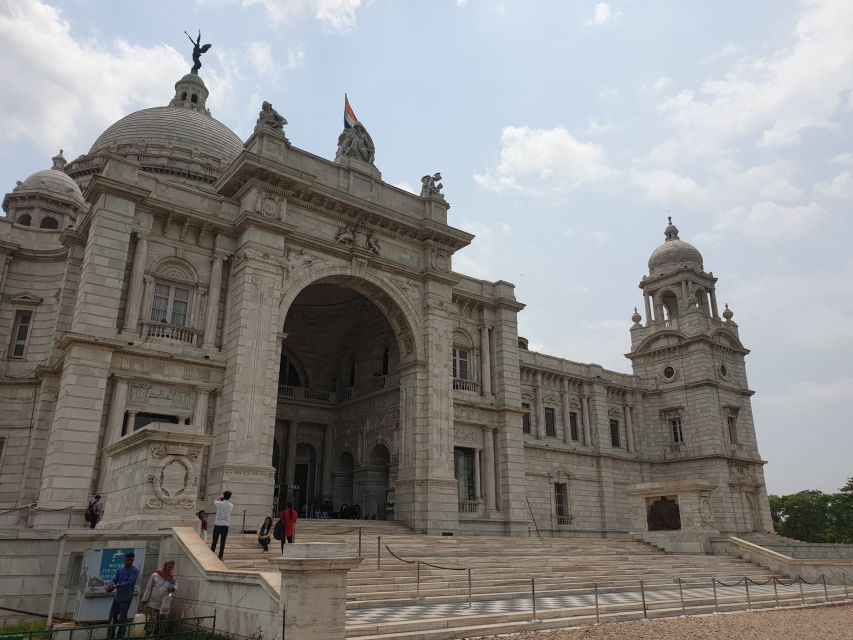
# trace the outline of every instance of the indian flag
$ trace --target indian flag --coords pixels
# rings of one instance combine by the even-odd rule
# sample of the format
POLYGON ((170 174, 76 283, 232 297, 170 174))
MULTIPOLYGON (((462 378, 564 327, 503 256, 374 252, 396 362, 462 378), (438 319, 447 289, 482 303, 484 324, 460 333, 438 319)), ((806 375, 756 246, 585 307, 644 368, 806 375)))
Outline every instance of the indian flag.
POLYGON ((353 127, 357 120, 357 119, 351 107, 346 94, 345 95, 344 125, 345 128, 349 128, 353 127))

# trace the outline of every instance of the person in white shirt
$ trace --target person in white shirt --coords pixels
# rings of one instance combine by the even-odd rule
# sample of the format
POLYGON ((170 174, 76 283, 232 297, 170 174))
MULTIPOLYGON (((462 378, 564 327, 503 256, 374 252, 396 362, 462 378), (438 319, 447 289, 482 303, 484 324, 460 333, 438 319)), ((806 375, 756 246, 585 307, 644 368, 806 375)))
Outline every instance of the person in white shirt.
POLYGON ((212 536, 212 541, 211 550, 215 552, 217 544, 221 537, 221 542, 218 554, 219 558, 223 559, 225 543, 230 525, 230 518, 234 505, 230 500, 232 493, 229 491, 224 491, 221 497, 214 501, 216 511, 212 536))

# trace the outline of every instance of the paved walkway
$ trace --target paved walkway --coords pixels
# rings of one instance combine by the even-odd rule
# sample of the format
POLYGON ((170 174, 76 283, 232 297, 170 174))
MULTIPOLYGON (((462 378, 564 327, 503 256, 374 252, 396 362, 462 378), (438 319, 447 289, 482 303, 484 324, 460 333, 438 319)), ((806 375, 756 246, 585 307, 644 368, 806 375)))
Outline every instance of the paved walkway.
MULTIPOLYGON (((479 616, 511 613, 532 612, 531 597, 521 598, 512 598, 481 601, 473 601, 470 610, 466 603, 448 603, 369 608, 347 610, 347 625, 362 625, 472 616, 479 616)), ((586 594, 555 596, 537 596, 536 603, 538 613, 555 609, 564 609, 595 606, 594 593, 586 594)), ((677 607, 680 600, 678 587, 669 588, 647 588, 645 595, 649 609, 666 602, 677 607)), ((641 609, 642 594, 638 591, 625 591, 599 594, 600 606, 635 603, 641 609)), ((746 609, 746 593, 743 583, 736 587, 725 587, 717 584, 717 598, 732 598, 742 601, 746 609)), ((714 599, 712 587, 684 586, 684 600, 700 599, 714 599)), ((750 597, 766 599, 774 596, 773 584, 757 585, 749 584, 750 597)), ((777 586, 779 596, 791 595, 800 596, 799 585, 777 586)), ((823 585, 802 585, 805 596, 823 595, 823 585)))

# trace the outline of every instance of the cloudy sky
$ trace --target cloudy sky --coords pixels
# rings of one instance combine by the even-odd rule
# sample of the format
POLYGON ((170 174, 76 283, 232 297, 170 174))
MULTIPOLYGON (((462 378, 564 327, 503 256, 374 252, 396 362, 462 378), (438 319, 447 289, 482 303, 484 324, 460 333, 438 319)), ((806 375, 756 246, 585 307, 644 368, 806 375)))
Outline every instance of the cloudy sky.
POLYGON ((190 46, 182 31, 202 30, 204 41, 214 43, 200 71, 210 89, 212 113, 246 139, 262 100, 269 100, 289 121, 286 133, 295 145, 332 159, 341 125, 344 91, 377 144, 377 164, 387 182, 413 189, 423 174, 441 170, 450 204, 450 223, 478 235, 473 244, 455 257, 454 269, 480 278, 512 280, 527 309, 520 315, 520 331, 537 350, 628 372, 630 313, 643 302, 638 287, 650 253, 662 241, 668 211, 686 239, 703 251, 706 269, 718 276, 718 298, 732 307, 746 345, 755 416, 770 492, 784 494, 809 487, 834 492, 853 474, 853 253, 851 249, 853 182, 853 4, 847 0, 588 1, 470 0, 220 0, 127 2, 0 0, 0 193, 42 167, 61 146, 69 160, 83 153, 105 127, 132 110, 168 103, 174 81, 190 68, 190 46))

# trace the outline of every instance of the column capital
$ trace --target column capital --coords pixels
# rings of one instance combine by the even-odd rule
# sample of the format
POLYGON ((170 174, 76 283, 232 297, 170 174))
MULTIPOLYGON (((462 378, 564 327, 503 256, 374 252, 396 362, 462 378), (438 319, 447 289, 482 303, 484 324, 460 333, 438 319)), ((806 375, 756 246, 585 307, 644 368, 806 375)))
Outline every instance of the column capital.
POLYGON ((213 262, 217 261, 222 262, 226 261, 230 259, 231 255, 230 253, 223 249, 215 248, 211 257, 211 261, 213 262))
POLYGON ((143 276, 143 280, 146 284, 150 284, 154 282, 154 278, 151 274, 146 274, 143 276))

